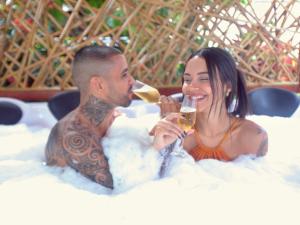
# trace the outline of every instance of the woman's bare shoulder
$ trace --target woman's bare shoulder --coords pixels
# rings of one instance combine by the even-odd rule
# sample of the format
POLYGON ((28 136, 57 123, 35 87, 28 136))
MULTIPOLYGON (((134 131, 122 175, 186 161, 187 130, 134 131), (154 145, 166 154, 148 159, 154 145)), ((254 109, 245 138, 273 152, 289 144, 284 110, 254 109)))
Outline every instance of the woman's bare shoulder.
POLYGON ((246 119, 241 119, 240 124, 241 124, 240 128, 239 135, 238 135, 242 145, 243 146, 244 154, 254 154, 258 156, 262 156, 266 154, 268 150, 268 137, 267 133, 265 129, 254 122, 246 119))

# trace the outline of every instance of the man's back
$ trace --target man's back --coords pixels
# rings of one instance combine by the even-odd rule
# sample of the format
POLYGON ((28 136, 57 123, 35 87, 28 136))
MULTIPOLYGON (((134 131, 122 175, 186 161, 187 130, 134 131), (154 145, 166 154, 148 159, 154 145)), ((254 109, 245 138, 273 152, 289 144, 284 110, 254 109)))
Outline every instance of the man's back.
POLYGON ((98 136, 96 132, 81 118, 80 114, 77 114, 75 110, 58 122, 51 130, 46 147, 46 161, 48 165, 59 166, 61 167, 66 166, 70 166, 85 176, 98 183, 110 188, 113 188, 113 183, 107 160, 103 152, 103 149, 101 145, 101 136, 98 136))
POLYGON ((120 106, 126 107, 130 105, 133 93, 131 89, 133 84, 134 80, 128 71, 128 64, 124 55, 118 50, 112 47, 91 45, 83 47, 76 52, 72 67, 72 77, 75 84, 80 92, 80 103, 77 109, 67 115, 55 125, 50 134, 46 148, 46 160, 48 165, 65 166, 70 166, 92 180, 109 188, 113 188, 113 183, 112 176, 109 170, 109 166, 101 145, 101 140, 112 123, 115 117, 114 111, 115 107, 120 106))

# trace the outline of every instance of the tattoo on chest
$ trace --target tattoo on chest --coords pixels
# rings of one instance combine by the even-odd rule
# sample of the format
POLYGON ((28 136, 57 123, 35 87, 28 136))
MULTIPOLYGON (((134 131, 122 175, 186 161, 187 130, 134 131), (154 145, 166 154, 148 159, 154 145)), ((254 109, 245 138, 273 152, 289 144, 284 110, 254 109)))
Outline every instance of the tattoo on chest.
POLYGON ((87 102, 82 106, 81 111, 86 118, 94 125, 97 126, 103 121, 105 117, 113 108, 113 106, 99 99, 94 96, 90 96, 87 102))

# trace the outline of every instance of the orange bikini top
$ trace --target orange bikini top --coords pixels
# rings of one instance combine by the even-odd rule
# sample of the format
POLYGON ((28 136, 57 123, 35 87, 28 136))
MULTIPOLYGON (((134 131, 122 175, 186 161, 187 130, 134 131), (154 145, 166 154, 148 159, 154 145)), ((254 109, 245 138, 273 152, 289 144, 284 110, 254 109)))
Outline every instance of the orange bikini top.
POLYGON ((235 120, 227 131, 226 131, 224 135, 218 144, 214 147, 208 147, 203 144, 200 138, 200 134, 196 131, 196 136, 197 146, 190 151, 189 152, 190 155, 197 161, 204 159, 216 159, 222 161, 230 161, 234 159, 230 157, 229 157, 222 148, 221 146, 223 142, 227 139, 231 132, 233 132, 238 126, 237 120, 235 120))

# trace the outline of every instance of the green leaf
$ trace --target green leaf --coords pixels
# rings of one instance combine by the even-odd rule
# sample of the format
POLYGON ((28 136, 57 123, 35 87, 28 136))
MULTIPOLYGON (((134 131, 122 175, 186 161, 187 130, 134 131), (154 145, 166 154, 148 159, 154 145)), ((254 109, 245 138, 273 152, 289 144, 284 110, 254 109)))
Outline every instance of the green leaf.
POLYGON ((47 50, 42 44, 38 43, 34 45, 35 49, 42 55, 47 55, 47 50))
POLYGON ((60 6, 62 6, 64 2, 64 0, 54 0, 54 2, 60 6))
POLYGON ((122 22, 120 20, 112 18, 113 17, 108 17, 106 21, 106 24, 111 28, 115 28, 122 25, 122 22))
POLYGON ((60 23, 62 25, 64 25, 65 24, 67 19, 65 15, 59 10, 54 8, 50 8, 52 9, 48 9, 48 12, 54 17, 56 21, 60 23))
POLYGON ((127 28, 126 28, 122 31, 121 36, 128 37, 129 36, 129 32, 127 28))
POLYGON ((182 14, 176 14, 173 19, 174 23, 176 24, 181 20, 182 16, 182 14))
POLYGON ((114 13, 115 16, 120 17, 124 17, 125 15, 124 11, 120 8, 117 8, 114 13))
POLYGON ((67 46, 70 46, 74 40, 74 37, 66 37, 63 42, 65 42, 63 43, 67 46))
POLYGON ((251 40, 249 39, 253 38, 254 35, 256 35, 252 32, 248 32, 246 33, 242 33, 240 36, 242 41, 243 39, 244 41, 247 40, 251 40))
POLYGON ((0 9, 1 13, 3 10, 4 12, 5 6, 4 4, 0 4, 0 9))
POLYGON ((122 31, 121 36, 125 36, 129 37, 129 32, 132 32, 130 33, 135 34, 137 30, 135 26, 131 25, 128 26, 122 31))
POLYGON ((91 6, 95 8, 100 8, 105 1, 106 0, 86 0, 89 4, 91 6))
POLYGON ((185 67, 184 63, 178 63, 176 66, 176 76, 182 76, 184 72, 185 68, 185 67))
POLYGON ((235 2, 232 0, 223 0, 224 7, 225 6, 229 6, 233 4, 235 2))
POLYGON ((57 29, 53 22, 50 20, 47 21, 48 25, 47 23, 48 27, 48 32, 51 33, 55 32, 57 29))
POLYGON ((60 64, 60 60, 59 59, 55 59, 53 62, 53 68, 57 68, 60 64))
POLYGON ((249 4, 249 1, 247 0, 240 0, 240 3, 244 5, 245 6, 249 4))
POLYGON ((84 14, 88 14, 88 15, 92 14, 92 11, 88 10, 90 9, 85 8, 81 9, 83 10, 84 14))
POLYGON ((204 38, 202 36, 198 36, 195 38, 195 42, 200 45, 204 42, 204 38))
POLYGON ((93 40, 91 41, 91 45, 95 46, 99 46, 98 45, 97 41, 93 40))
POLYGON ((136 26, 132 25, 129 25, 129 28, 130 32, 134 34, 134 32, 135 34, 137 30, 136 26))
POLYGON ((63 69, 59 69, 57 73, 60 77, 63 77, 65 74, 65 70, 63 69))
POLYGON ((168 17, 169 13, 169 9, 167 7, 163 7, 161 8, 157 11, 158 15, 162 16, 163 17, 168 17))
POLYGON ((3 26, 4 25, 6 20, 4 18, 0 18, 0 26, 3 26))

